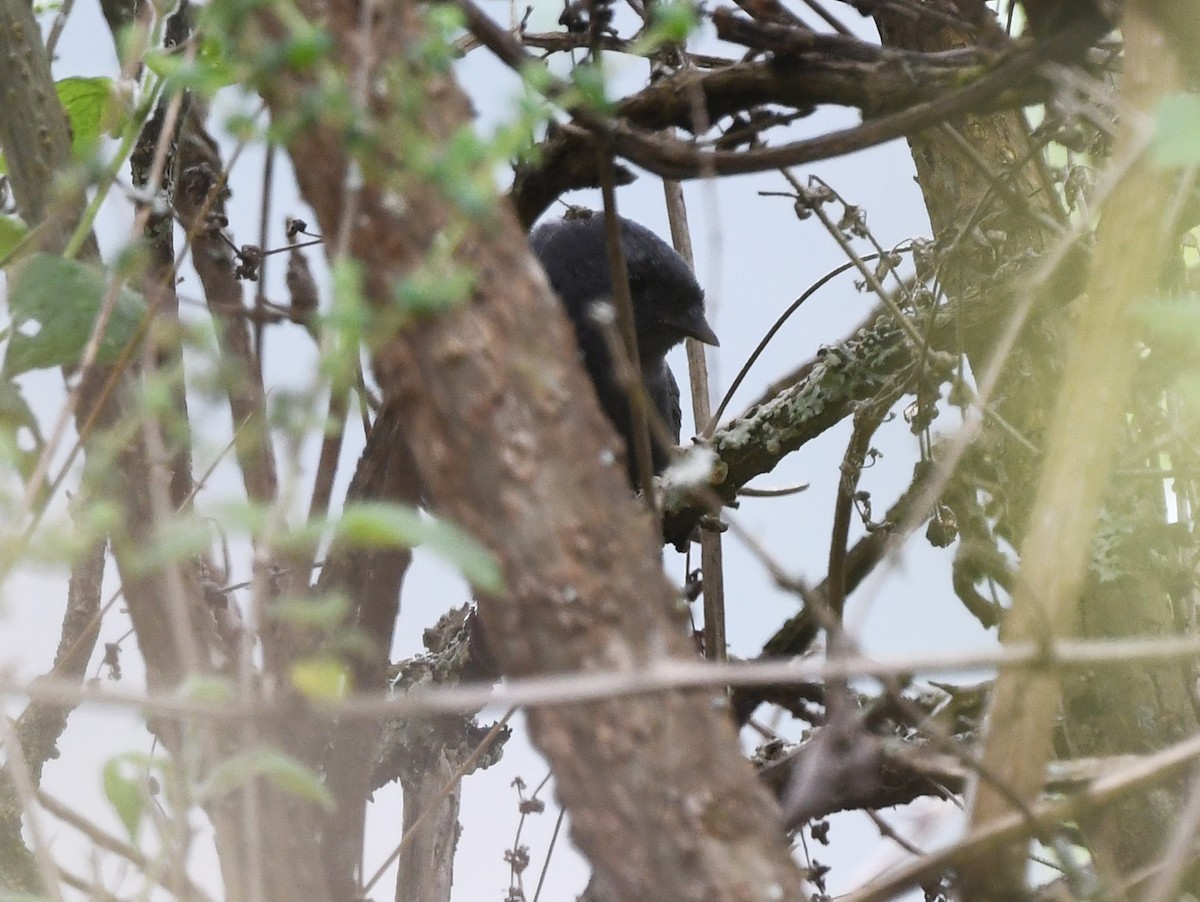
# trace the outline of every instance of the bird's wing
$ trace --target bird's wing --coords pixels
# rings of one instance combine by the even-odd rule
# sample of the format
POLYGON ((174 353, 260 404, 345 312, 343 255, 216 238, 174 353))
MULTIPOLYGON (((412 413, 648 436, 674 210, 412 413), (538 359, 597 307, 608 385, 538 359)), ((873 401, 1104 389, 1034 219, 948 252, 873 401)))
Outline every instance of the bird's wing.
POLYGON ((681 432, 682 416, 680 400, 680 390, 673 374, 666 362, 662 362, 645 376, 645 385, 652 404, 673 438, 674 443, 678 445, 681 432))

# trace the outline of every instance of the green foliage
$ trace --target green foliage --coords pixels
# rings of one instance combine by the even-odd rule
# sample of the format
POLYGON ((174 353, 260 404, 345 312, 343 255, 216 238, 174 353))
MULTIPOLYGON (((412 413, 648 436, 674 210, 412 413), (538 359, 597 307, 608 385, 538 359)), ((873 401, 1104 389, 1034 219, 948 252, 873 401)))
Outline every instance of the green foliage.
POLYGON ((299 16, 285 5, 275 3, 271 0, 219 0, 202 6, 203 12, 199 28, 203 32, 221 33, 233 36, 238 35, 249 28, 251 17, 255 15, 261 7, 274 7, 287 23, 299 20, 299 16))
MULTIPOLYGON (((72 150, 76 159, 86 159, 94 153, 102 132, 119 133, 124 125, 124 120, 112 80, 104 77, 69 77, 56 82, 56 92, 69 120, 72 140, 72 150)), ((0 174, 7 172, 5 160, 0 155, 0 174)), ((3 256, 3 235, 0 235, 0 260, 3 256)))
POLYGON ((416 508, 380 502, 368 502, 348 506, 337 525, 337 538, 353 546, 369 548, 404 547, 425 547, 457 568, 472 585, 481 590, 495 593, 503 590, 503 580, 499 565, 494 556, 474 539, 452 524, 423 515, 416 508))
POLYGON ((1151 156, 1157 164, 1164 167, 1186 167, 1200 164, 1200 94, 1182 92, 1169 95, 1163 100, 1158 109, 1151 144, 1151 156))
POLYGON ((432 72, 446 73, 459 56, 454 44, 455 38, 465 30, 465 19, 461 11, 455 6, 445 3, 439 3, 428 6, 425 16, 425 33, 414 49, 414 59, 432 72))
POLYGON ((0 262, 5 261, 17 248, 29 233, 28 227, 20 217, 4 215, 0 217, 0 262))
POLYGON ((495 188, 491 168, 496 159, 494 144, 479 137, 472 124, 459 128, 443 146, 431 154, 428 174, 447 199, 469 218, 480 218, 495 208, 495 188))
POLYGON ((510 163, 514 161, 532 161, 537 145, 537 132, 552 118, 553 108, 537 95, 527 93, 518 99, 516 112, 510 120, 498 126, 491 139, 493 159, 498 163, 510 163))
MULTIPOLYGON (((21 261, 12 268, 8 296, 13 325, 3 364, 3 375, 10 376, 37 369, 79 363, 108 289, 109 274, 102 268, 43 253, 21 261), (27 331, 36 328, 34 335, 27 331)), ((137 293, 122 287, 100 344, 97 359, 101 363, 113 362, 138 333, 146 310, 145 300, 137 293)))
POLYGON ((206 97, 211 97, 221 88, 237 84, 242 77, 238 67, 230 57, 227 43, 212 34, 204 34, 200 39, 200 50, 192 59, 176 48, 168 50, 156 49, 146 53, 145 60, 147 68, 162 79, 164 92, 191 91, 206 97))
POLYGON ((212 544, 211 525, 197 517, 180 514, 157 525, 149 541, 140 538, 137 547, 129 549, 126 559, 132 564, 136 572, 153 573, 172 563, 191 559, 205 552, 212 544))
POLYGON ((335 391, 340 391, 354 384, 359 363, 361 344, 370 324, 371 311, 364 294, 364 276, 360 262, 347 257, 339 257, 331 263, 332 299, 329 311, 320 321, 321 352, 320 365, 324 374, 332 383, 335 391))
MULTIPOLYGON (((308 520, 270 538, 274 547, 285 554, 305 552, 317 547, 328 528, 332 526, 334 540, 350 548, 376 549, 424 547, 459 570, 464 578, 483 591, 498 592, 503 590, 502 576, 496 558, 477 541, 458 527, 408 506, 383 502, 365 502, 347 505, 340 517, 330 523, 308 520)), ((223 505, 215 514, 228 534, 242 531, 261 540, 272 523, 270 510, 264 506, 247 503, 223 505)), ((283 607, 284 619, 299 615, 293 605, 287 603, 283 607)), ((320 616, 332 616, 334 601, 320 616)))
POLYGON ((256 118, 252 114, 237 112, 226 117, 223 124, 225 129, 231 137, 239 141, 249 143, 265 138, 272 139, 271 136, 275 134, 272 127, 265 132, 259 124, 256 118))
POLYGON ((274 620, 298 627, 306 627, 324 630, 332 629, 342 623, 349 608, 349 601, 343 596, 337 595, 316 598, 304 597, 283 597, 272 602, 268 610, 268 615, 274 620))
POLYGON ((412 270, 398 281, 393 291, 396 308, 405 318, 426 316, 442 312, 462 304, 469 299, 475 283, 475 274, 464 263, 435 254, 422 265, 412 270))
POLYGON ((199 702, 212 703, 222 703, 232 700, 235 696, 235 690, 229 680, 209 675, 197 674, 191 674, 179 686, 177 692, 181 698, 199 702))
POLYGON ((123 119, 114 84, 111 79, 102 77, 70 77, 56 82, 56 92, 68 116, 71 128, 73 151, 77 159, 85 158, 95 151, 102 133, 119 134, 124 126, 123 119))
POLYGON ((216 766, 198 793, 201 800, 215 799, 244 787, 249 781, 261 777, 293 796, 314 802, 327 811, 332 811, 334 804, 333 797, 318 776, 296 759, 276 749, 261 748, 228 759, 216 766))
POLYGON ((351 688, 349 674, 344 664, 335 658, 327 656, 319 656, 296 661, 291 667, 290 678, 292 686, 308 699, 316 701, 334 701, 345 697, 351 688))
POLYGON ((631 50, 635 53, 648 55, 664 45, 683 44, 698 28, 700 20, 695 6, 687 0, 669 0, 669 2, 659 2, 650 6, 651 18, 649 25, 631 50))
POLYGON ((121 531, 123 522, 121 506, 114 501, 89 494, 88 502, 71 511, 71 515, 44 521, 29 544, 15 542, 4 552, 19 551, 22 562, 31 565, 59 566, 66 561, 74 561, 84 554, 97 538, 121 531))
POLYGON ((544 96, 551 92, 554 81, 554 77, 546 63, 541 60, 530 60, 522 64, 519 74, 525 86, 537 96, 544 96))
POLYGON ((142 754, 131 753, 117 756, 106 762, 102 771, 102 784, 105 795, 125 828, 131 841, 136 842, 139 829, 147 810, 149 799, 147 776, 150 769, 164 767, 163 762, 142 754))
POLYGON ((606 115, 614 112, 615 106, 607 95, 607 79, 602 66, 594 63, 586 63, 573 67, 570 74, 570 81, 578 93, 578 101, 596 111, 606 115))
POLYGON ((1200 296, 1187 296, 1174 299, 1161 301, 1140 306, 1137 310, 1138 317, 1146 329, 1148 340, 1177 346, 1181 343, 1193 345, 1200 341, 1200 296))
POLYGON ((19 385, 10 381, 0 381, 0 459, 13 461, 24 479, 28 479, 45 445, 36 416, 26 401, 19 385), (22 433, 27 437, 24 448, 19 440, 22 433))
POLYGON ((265 83, 277 77, 282 71, 307 72, 315 69, 328 58, 333 48, 332 37, 328 30, 308 23, 296 23, 285 38, 266 46, 255 59, 255 66, 249 77, 255 83, 265 83))

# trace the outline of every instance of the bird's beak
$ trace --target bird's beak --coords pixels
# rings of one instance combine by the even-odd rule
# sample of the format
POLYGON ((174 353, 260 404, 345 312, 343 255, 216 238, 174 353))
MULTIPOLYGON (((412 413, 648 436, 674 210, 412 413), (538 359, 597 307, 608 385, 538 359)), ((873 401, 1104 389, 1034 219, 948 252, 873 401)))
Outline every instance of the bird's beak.
POLYGON ((719 347, 719 341, 715 333, 704 317, 702 311, 697 313, 684 322, 679 324, 680 329, 685 335, 710 346, 719 347))

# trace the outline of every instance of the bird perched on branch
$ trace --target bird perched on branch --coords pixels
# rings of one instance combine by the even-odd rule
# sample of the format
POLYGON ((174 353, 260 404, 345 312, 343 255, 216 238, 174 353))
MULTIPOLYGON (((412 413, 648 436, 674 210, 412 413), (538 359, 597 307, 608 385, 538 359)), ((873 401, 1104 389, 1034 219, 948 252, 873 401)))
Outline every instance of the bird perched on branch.
MULTIPOLYGON (((685 260, 671 247, 647 228, 622 217, 617 217, 632 302, 635 335, 643 385, 650 404, 650 415, 659 417, 677 445, 681 427, 680 391, 664 356, 688 336, 715 347, 719 342, 704 314, 704 294, 685 260)), ((604 326, 604 319, 595 315, 597 306, 614 302, 612 272, 606 245, 605 217, 602 213, 583 210, 537 227, 530 236, 530 243, 556 293, 561 297, 576 334, 583 362, 604 411, 625 443, 630 484, 638 485, 632 417, 627 390, 620 384, 609 349, 615 325, 604 326)), ((669 451, 656 441, 651 429, 653 472, 660 474, 669 462, 669 451)))

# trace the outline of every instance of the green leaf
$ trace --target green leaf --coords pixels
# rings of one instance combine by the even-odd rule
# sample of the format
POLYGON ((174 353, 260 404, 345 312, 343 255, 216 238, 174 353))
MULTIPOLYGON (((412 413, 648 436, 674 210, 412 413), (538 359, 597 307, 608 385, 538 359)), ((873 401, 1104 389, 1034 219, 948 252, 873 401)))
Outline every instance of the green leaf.
POLYGON ((318 330, 321 343, 320 367, 329 378, 336 390, 343 390, 354 384, 360 359, 360 348, 364 334, 370 326, 370 309, 364 294, 364 276, 360 263, 347 257, 340 257, 331 264, 332 288, 332 303, 329 311, 321 318, 318 330))
POLYGON ((78 159, 92 153, 99 142, 102 131, 119 131, 118 107, 114 100, 114 87, 111 79, 103 77, 70 77, 58 81, 55 85, 59 99, 67 114, 71 127, 73 152, 78 159))
POLYGON ((449 266, 427 264, 416 268, 398 281, 394 289, 394 297, 398 308, 406 314, 417 315, 431 315, 457 306, 469 299, 476 280, 475 273, 464 264, 449 266))
POLYGON ((122 755, 109 760, 105 764, 102 773, 103 790, 126 830, 131 840, 136 841, 138 831, 146 809, 147 797, 144 780, 145 760, 139 760, 141 756, 122 755))
POLYGON ((17 216, 0 216, 0 261, 4 260, 15 250, 28 234, 28 226, 17 216))
MULTIPOLYGON (((102 268, 39 253, 12 267, 8 297, 13 322, 11 336, 4 361, 3 374, 10 376, 37 369, 78 363, 106 293, 108 275, 102 268), (38 327, 35 334, 28 334, 33 326, 38 327)), ((112 362, 137 334, 147 306, 140 294, 122 288, 99 348, 98 361, 104 363, 112 362)))
POLYGON ((571 70, 570 79, 580 94, 582 101, 599 113, 610 113, 613 109, 613 105, 607 96, 607 80, 603 69, 595 64, 588 63, 576 66, 571 70))
POLYGON ((342 595, 332 595, 323 597, 290 597, 279 598, 269 606, 268 615, 274 620, 295 626, 322 629, 330 629, 340 624, 349 609, 349 601, 342 595))
POLYGON ((331 657, 319 657, 301 660, 294 663, 291 669, 290 677, 293 687, 310 700, 336 700, 345 697, 350 688, 348 671, 343 663, 331 657))
POLYGON ((699 20, 695 6, 687 0, 668 0, 656 3, 650 8, 652 13, 650 25, 641 37, 634 44, 630 52, 643 55, 648 54, 665 44, 681 44, 698 28, 699 20))
POLYGON ((0 434, 3 438, 5 449, 13 455, 23 478, 28 480, 45 445, 39 422, 24 397, 20 386, 10 381, 0 380, 0 434), (27 434, 27 441, 20 440, 23 433, 27 434))
POLYGON ((695 6, 691 2, 671 2, 657 3, 652 6, 652 26, 661 41, 676 43, 686 40, 698 26, 699 20, 695 6))
POLYGON ((1200 95, 1193 93, 1174 93, 1164 98, 1157 111, 1154 131, 1151 141, 1151 155, 1154 162, 1163 167, 1185 167, 1200 164, 1200 95))
POLYGON ((536 95, 546 95, 554 81, 554 77, 549 68, 543 60, 532 59, 522 63, 518 71, 521 78, 525 85, 536 95))
POLYGON ((495 593, 503 591, 503 580, 499 565, 493 554, 470 536, 452 524, 423 515, 414 508, 378 502, 347 505, 337 528, 336 536, 343 541, 360 547, 377 548, 423 546, 457 568, 472 585, 484 591, 495 593))
POLYGON ((214 798, 236 790, 254 778, 263 777, 281 789, 299 798, 315 802, 326 811, 331 811, 335 805, 332 795, 316 775, 297 760, 281 752, 271 749, 261 749, 227 759, 215 768, 202 788, 200 793, 202 798, 214 798))
POLYGON ((171 50, 157 49, 146 52, 145 61, 148 69, 163 79, 164 93, 168 94, 185 90, 194 91, 209 98, 220 89, 238 83, 240 79, 237 67, 230 61, 225 43, 212 35, 207 35, 201 40, 199 54, 190 59, 177 48, 171 50))
POLYGON ((449 3, 435 3, 426 8, 426 26, 423 39, 417 44, 414 54, 432 71, 447 72, 458 57, 454 43, 454 38, 465 29, 465 18, 458 8, 449 3))
POLYGON ((0 428, 15 432, 23 428, 29 429, 36 449, 40 449, 44 442, 36 416, 24 398, 20 386, 15 383, 7 381, 0 381, 0 428))
POLYGON ((1144 304, 1137 309, 1137 315, 1145 329, 1148 339, 1157 345, 1175 348, 1192 347, 1200 340, 1200 297, 1183 296, 1173 299, 1144 304))
POLYGON ((256 83, 268 82, 285 70, 305 71, 314 68, 322 60, 328 57, 333 45, 332 39, 326 29, 306 24, 302 26, 294 25, 285 36, 262 47, 253 61, 253 71, 248 80, 256 83))
POLYGON ((184 680, 179 686, 177 692, 182 698, 198 702, 215 703, 225 702, 234 698, 234 688, 229 680, 216 677, 193 675, 184 680))
POLYGON ((159 570, 166 564, 189 559, 203 553, 212 544, 212 525, 206 520, 195 516, 180 515, 161 524, 135 548, 129 550, 132 567, 135 572, 151 573, 159 570))

